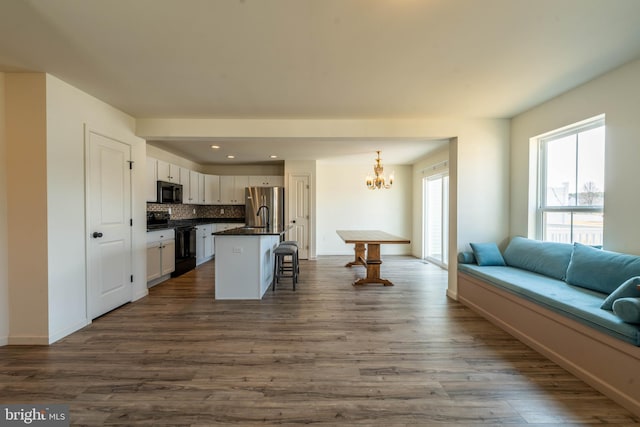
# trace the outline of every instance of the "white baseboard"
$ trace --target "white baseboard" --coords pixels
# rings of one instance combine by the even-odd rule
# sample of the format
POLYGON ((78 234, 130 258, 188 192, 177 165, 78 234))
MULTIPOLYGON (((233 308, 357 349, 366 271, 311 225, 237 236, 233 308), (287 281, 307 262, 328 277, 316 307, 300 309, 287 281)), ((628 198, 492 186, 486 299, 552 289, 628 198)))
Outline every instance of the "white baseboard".
POLYGON ((71 326, 60 331, 54 333, 50 335, 49 339, 47 344, 52 344, 61 339, 77 331, 90 324, 92 322, 87 319, 82 319, 82 320, 71 326))
POLYGON ((7 336, 1 336, 0 339, 0 347, 8 345, 9 341, 7 336))

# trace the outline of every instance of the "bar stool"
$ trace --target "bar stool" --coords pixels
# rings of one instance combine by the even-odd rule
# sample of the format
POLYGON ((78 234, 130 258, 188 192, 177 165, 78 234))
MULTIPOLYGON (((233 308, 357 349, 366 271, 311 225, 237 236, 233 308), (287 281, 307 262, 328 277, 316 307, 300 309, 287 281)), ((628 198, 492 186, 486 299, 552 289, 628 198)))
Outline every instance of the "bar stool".
POLYGON ((297 246, 284 244, 280 244, 274 251, 274 262, 273 285, 273 291, 275 291, 277 283, 282 278, 292 278, 293 290, 295 291, 298 275, 298 258, 297 254, 298 250, 297 246), (290 262, 285 259, 288 257, 292 258, 290 262), (288 272, 291 274, 286 274, 288 272))
MULTIPOLYGON (((297 241, 290 240, 286 240, 281 242, 280 245, 288 245, 295 246, 297 250, 298 248, 299 249, 297 241)), ((298 250, 296 252, 296 271, 299 276, 300 271, 299 267, 300 267, 298 255, 298 250)))

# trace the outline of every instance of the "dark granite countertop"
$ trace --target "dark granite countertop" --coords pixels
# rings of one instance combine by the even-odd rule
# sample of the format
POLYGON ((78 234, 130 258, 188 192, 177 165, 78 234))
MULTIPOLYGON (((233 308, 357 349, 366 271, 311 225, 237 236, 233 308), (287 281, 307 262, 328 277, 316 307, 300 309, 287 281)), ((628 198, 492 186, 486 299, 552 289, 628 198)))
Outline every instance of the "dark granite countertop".
POLYGON ((214 235, 239 236, 254 236, 277 235, 282 235, 293 227, 289 225, 284 227, 271 227, 267 228, 261 227, 242 227, 213 233, 214 235))
POLYGON ((245 218, 196 218, 192 219, 188 219, 170 220, 166 227, 159 227, 147 228, 147 231, 153 231, 165 229, 170 229, 178 227, 195 226, 200 224, 223 223, 236 223, 241 224, 245 222, 245 218))

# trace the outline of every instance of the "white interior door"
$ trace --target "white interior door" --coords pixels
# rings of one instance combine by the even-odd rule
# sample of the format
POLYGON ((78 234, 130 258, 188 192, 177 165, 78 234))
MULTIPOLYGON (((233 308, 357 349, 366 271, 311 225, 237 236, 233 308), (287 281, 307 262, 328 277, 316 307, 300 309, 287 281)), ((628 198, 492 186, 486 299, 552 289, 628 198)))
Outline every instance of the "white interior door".
POLYGON ((132 255, 131 238, 132 232, 131 223, 131 172, 130 167, 131 147, 127 144, 91 131, 87 129, 86 134, 87 172, 86 177, 88 222, 87 227, 88 240, 87 267, 87 305, 88 315, 93 319, 133 299, 133 291, 131 276, 131 263, 132 255))
POLYGON ((294 226, 289 232, 289 240, 295 240, 298 242, 300 259, 308 259, 309 251, 309 232, 309 206, 310 194, 309 183, 310 179, 309 175, 292 175, 289 176, 288 194, 289 192, 289 205, 288 209, 289 223, 294 226))

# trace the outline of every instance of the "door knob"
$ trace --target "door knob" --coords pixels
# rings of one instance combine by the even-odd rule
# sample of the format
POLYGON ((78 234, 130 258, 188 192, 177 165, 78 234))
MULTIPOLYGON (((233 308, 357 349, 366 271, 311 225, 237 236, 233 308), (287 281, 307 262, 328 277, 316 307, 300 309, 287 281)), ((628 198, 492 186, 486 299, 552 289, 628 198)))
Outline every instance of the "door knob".
POLYGON ((296 221, 294 220, 292 220, 292 223, 296 223, 296 221))
POLYGON ((99 232, 95 232, 92 234, 93 238, 99 238, 103 237, 103 233, 99 232))

